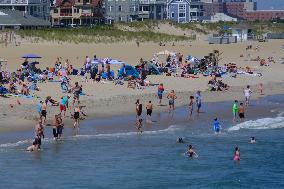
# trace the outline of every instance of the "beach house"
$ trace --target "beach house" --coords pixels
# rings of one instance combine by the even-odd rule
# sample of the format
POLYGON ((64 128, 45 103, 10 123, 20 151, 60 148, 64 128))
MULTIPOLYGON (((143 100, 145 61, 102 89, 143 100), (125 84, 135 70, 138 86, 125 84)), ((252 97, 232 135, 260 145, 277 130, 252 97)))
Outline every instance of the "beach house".
POLYGON ((172 0, 170 1, 169 1, 167 6, 168 8, 168 19, 171 20, 175 21, 179 23, 186 23, 190 21, 190 13, 189 8, 190 10, 190 4, 188 0, 172 0))
POLYGON ((109 24, 120 21, 121 22, 130 22, 134 20, 138 20, 139 2, 139 0, 104 0, 103 2, 103 6, 105 11, 105 15, 106 23, 109 24))
POLYGON ((202 20, 204 15, 203 4, 204 3, 199 0, 169 0, 167 4, 168 19, 171 20, 175 21, 179 23, 187 23, 193 21, 197 21, 202 20))
POLYGON ((0 9, 17 10, 22 12, 25 14, 31 15, 34 17, 41 18, 39 19, 49 20, 50 18, 50 0, 0 0, 0 9))
POLYGON ((167 1, 165 0, 139 0, 139 15, 138 19, 143 21, 143 20, 147 19, 158 20, 163 20, 167 19, 167 1))
POLYGON ((103 16, 102 1, 100 0, 56 0, 55 4, 51 9, 51 21, 53 26, 58 25, 62 25, 67 26, 74 27, 78 25, 82 25, 89 26, 103 21, 103 16))

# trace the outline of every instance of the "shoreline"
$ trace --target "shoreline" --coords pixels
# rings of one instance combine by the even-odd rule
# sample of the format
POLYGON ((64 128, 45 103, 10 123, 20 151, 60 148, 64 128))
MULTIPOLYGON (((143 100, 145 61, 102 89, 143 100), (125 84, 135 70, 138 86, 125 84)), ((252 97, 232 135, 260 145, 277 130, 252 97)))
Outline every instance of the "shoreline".
MULTIPOLYGON (((166 112, 154 112, 152 118, 153 122, 152 124, 144 123, 142 128, 143 132, 149 133, 154 132, 161 132, 169 130, 173 127, 175 129, 190 126, 189 128, 195 133, 199 133, 201 129, 207 128, 210 133, 212 121, 215 117, 219 118, 224 126, 225 132, 231 126, 241 123, 242 122, 233 122, 231 112, 227 110, 231 108, 231 101, 217 101, 215 102, 206 102, 203 104, 204 110, 199 115, 194 112, 192 120, 187 118, 187 107, 183 106, 177 107, 173 115, 166 112), (216 106, 218 107, 218 112, 214 111, 216 106)), ((136 133, 135 124, 135 116, 130 114, 123 114, 110 117, 91 118, 84 120, 81 124, 79 135, 74 135, 74 130, 70 127, 65 127, 63 134, 62 141, 67 140, 71 137, 90 136, 114 136, 134 134, 136 133)), ((284 97, 284 93, 280 95, 269 95, 261 97, 260 99, 252 100, 252 105, 247 109, 245 122, 252 120, 270 117, 275 117, 279 116, 280 111, 283 107, 280 102, 278 97, 284 97), (276 99, 277 103, 270 103, 275 101, 276 99)), ((33 139, 33 127, 25 130, 15 130, 6 133, 0 132, 0 138, 1 136, 0 144, 1 146, 12 145, 17 145, 21 143, 30 143, 33 139)), ((47 127, 45 130, 45 134, 48 141, 52 140, 52 127, 47 127)), ((141 115, 145 118, 145 113, 141 115)))
MULTIPOLYGON (((155 93, 148 93, 150 94, 130 95, 118 95, 111 98, 104 98, 94 99, 90 98, 82 100, 81 104, 86 105, 85 109, 88 116, 83 120, 81 121, 81 125, 90 120, 105 119, 114 117, 131 116, 135 117, 135 101, 140 98, 140 100, 143 105, 143 112, 145 113, 145 106, 144 104, 150 100, 154 103, 154 108, 153 113, 164 113, 168 112, 168 101, 164 95, 162 103, 165 106, 156 106, 157 101, 158 101, 155 93)), ((3 121, 3 117, 0 121, 0 133, 12 133, 29 131, 34 128, 36 116, 35 104, 22 104, 20 113, 21 112, 25 111, 24 117, 20 118, 13 115, 8 116, 3 121), (13 119, 17 117, 17 121, 13 119)), ((232 87, 227 91, 202 91, 202 103, 233 102, 235 100, 244 101, 243 86, 238 87, 232 87)), ((256 100, 260 98, 263 98, 274 95, 280 95, 284 94, 283 87, 284 89, 284 83, 273 83, 266 86, 264 90, 265 94, 261 95, 254 90, 256 86, 251 86, 253 91, 252 100, 256 100)), ((189 101, 189 96, 194 95, 194 91, 176 91, 178 98, 176 102, 176 108, 183 108, 187 109, 186 107, 189 101)), ((69 113, 67 110, 67 118, 62 118, 66 128, 71 128, 74 120, 69 117, 69 113)), ((48 110, 48 115, 53 115, 58 112, 59 107, 55 106, 48 110)), ((53 122, 48 116, 47 125, 53 122)), ((9 108, 8 104, 1 106, 8 106, 4 108, 9 108)), ((15 112, 17 116, 17 112, 15 112)))

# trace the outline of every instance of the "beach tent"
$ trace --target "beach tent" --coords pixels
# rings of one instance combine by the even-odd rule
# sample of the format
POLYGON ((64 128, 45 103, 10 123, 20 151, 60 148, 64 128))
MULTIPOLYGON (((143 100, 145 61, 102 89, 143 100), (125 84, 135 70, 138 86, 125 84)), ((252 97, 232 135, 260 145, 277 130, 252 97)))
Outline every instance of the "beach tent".
POLYGON ((42 57, 36 54, 26 54, 21 57, 23 58, 28 58, 33 59, 40 58, 42 57))
POLYGON ((129 65, 124 65, 126 66, 122 66, 119 70, 118 73, 118 77, 122 77, 124 74, 127 78, 129 76, 133 76, 134 78, 138 78, 139 76, 139 74, 135 68, 129 65))
POLYGON ((194 57, 190 55, 188 55, 186 59, 187 61, 195 65, 200 63, 200 60, 195 57, 194 57))
POLYGON ((151 74, 152 75, 160 75, 161 73, 156 65, 150 62, 146 61, 145 60, 145 65, 146 63, 148 67, 151 74))

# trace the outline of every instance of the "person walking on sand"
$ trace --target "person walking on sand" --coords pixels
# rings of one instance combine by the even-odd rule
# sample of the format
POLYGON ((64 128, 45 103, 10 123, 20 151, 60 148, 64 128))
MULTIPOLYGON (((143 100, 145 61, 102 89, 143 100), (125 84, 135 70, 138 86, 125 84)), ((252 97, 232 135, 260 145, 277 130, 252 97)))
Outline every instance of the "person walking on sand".
POLYGON ((193 113, 194 97, 195 96, 190 96, 189 109, 189 118, 191 118, 193 113))
POLYGON ((163 83, 161 83, 160 85, 159 83, 158 89, 157 96, 158 94, 159 102, 160 107, 162 103, 162 99, 164 90, 163 83))
POLYGON ((238 102, 239 101, 235 100, 232 108, 233 118, 234 123, 236 121, 237 121, 238 107, 238 102))
POLYGON ((175 108, 175 101, 177 98, 177 97, 174 90, 172 90, 167 96, 167 97, 169 100, 169 111, 176 109, 175 108))
POLYGON ((195 95, 197 110, 198 115, 200 112, 201 105, 202 101, 201 96, 201 91, 197 91, 195 95))
POLYGON ((248 84, 246 89, 244 89, 244 93, 245 97, 246 106, 249 106, 250 102, 250 99, 252 92, 249 85, 248 84))
POLYGON ((79 86, 78 82, 75 82, 75 85, 72 89, 72 90, 74 97, 73 101, 73 105, 74 107, 76 100, 78 103, 79 104, 80 104, 80 100, 79 99, 81 91, 82 93, 82 88, 83 87, 79 86))
POLYGON ((146 105, 147 114, 147 118, 146 122, 151 123, 152 122, 151 117, 153 109, 153 105, 151 101, 149 101, 146 105))
POLYGON ((64 117, 66 117, 66 111, 68 107, 69 102, 68 102, 70 97, 68 94, 67 96, 63 96, 61 99, 60 104, 60 113, 61 115, 64 110, 64 117))
POLYGON ((139 99, 138 98, 135 104, 136 106, 136 118, 139 119, 142 114, 142 104, 141 104, 139 99))

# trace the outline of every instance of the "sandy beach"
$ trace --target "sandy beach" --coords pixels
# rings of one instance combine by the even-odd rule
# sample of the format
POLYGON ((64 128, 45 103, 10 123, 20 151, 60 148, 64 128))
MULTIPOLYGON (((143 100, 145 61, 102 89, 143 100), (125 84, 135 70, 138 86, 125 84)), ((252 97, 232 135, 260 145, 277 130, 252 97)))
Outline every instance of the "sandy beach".
MULTIPOLYGON (((16 70, 23 61, 22 55, 28 53, 35 53, 42 56, 39 67, 42 68, 54 66, 56 58, 61 56, 63 60, 68 58, 71 64, 75 67, 81 67, 87 55, 91 57, 95 54, 102 58, 109 57, 121 60, 131 65, 137 65, 140 59, 150 60, 154 54, 160 51, 167 50, 175 52, 179 52, 186 56, 190 54, 196 57, 202 57, 216 49, 222 52, 220 65, 231 63, 236 63, 238 67, 244 67, 248 66, 256 73, 262 73, 261 77, 255 76, 239 75, 235 78, 227 77, 221 80, 230 86, 229 91, 215 92, 208 91, 208 82, 210 78, 198 75, 199 78, 185 78, 161 75, 155 76, 150 76, 146 79, 156 84, 163 83, 166 89, 166 93, 173 89, 177 92, 178 99, 176 105, 181 106, 188 104, 189 96, 193 94, 198 90, 202 90, 202 97, 204 102, 229 101, 235 99, 244 100, 243 93, 243 88, 247 85, 251 85, 253 92, 252 98, 256 99, 260 96, 256 90, 256 85, 260 83, 264 83, 264 95, 283 94, 284 82, 283 65, 280 58, 284 57, 282 47, 284 40, 272 40, 265 43, 254 42, 223 45, 210 45, 205 41, 181 42, 175 44, 175 47, 168 43, 164 48, 154 43, 141 43, 139 47, 133 42, 118 44, 62 44, 46 42, 34 43, 23 43, 19 46, 0 47, 1 57, 8 60, 8 67, 10 71, 16 70), (258 61, 250 61, 251 58, 255 58, 258 56, 265 59, 269 57, 273 57, 276 63, 270 63, 270 66, 260 66, 258 61), (253 50, 246 51, 246 46, 250 44, 254 46, 259 45, 259 51, 253 50)), ((134 114, 136 99, 140 99, 144 105, 150 99, 156 105, 158 101, 156 96, 157 88, 155 85, 142 90, 135 89, 130 89, 125 85, 116 85, 112 82, 108 81, 105 83, 84 83, 80 77, 71 77, 72 85, 76 81, 83 85, 83 90, 87 95, 81 98, 82 102, 88 115, 87 119, 93 119, 97 117, 106 117, 115 115, 134 114)), ((62 95, 59 83, 39 83, 40 91, 34 93, 40 98, 24 99, 16 97, 4 98, 0 96, 0 132, 7 132, 31 129, 34 125, 37 117, 36 106, 40 99, 50 95, 54 99, 59 101, 62 95), (16 104, 18 99, 22 105, 16 104)), ((48 107, 48 123, 54 114, 59 112, 59 107, 48 107)), ((167 111, 169 107, 165 106, 159 107, 155 106, 153 111, 167 111)), ((64 121, 67 126, 71 126, 72 120, 67 117, 64 121)), ((162 104, 169 104, 165 98, 162 104)), ((119 67, 115 66, 111 68, 116 71, 119 67)))

